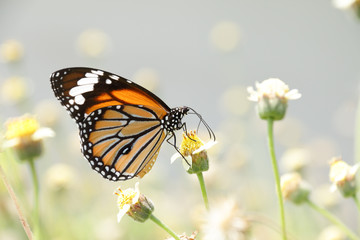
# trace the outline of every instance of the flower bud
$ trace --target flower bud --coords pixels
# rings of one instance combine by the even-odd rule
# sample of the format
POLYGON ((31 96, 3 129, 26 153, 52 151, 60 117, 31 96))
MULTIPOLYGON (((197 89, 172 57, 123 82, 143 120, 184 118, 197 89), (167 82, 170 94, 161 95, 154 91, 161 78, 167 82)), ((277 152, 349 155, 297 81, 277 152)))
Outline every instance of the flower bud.
POLYGON ((129 188, 123 191, 119 188, 113 193, 118 196, 118 201, 117 201, 119 209, 118 218, 119 222, 125 213, 137 221, 142 222, 146 221, 150 216, 154 210, 153 204, 151 200, 146 198, 143 194, 140 193, 139 188, 139 184, 138 181, 135 185, 135 189, 129 188))
POLYGON ((284 199, 289 200, 295 203, 296 204, 300 204, 308 200, 308 197, 310 193, 310 188, 308 184, 302 180, 302 179, 299 173, 294 172, 292 173, 285 174, 281 176, 281 191, 284 198, 284 199))
POLYGON ((334 157, 330 163, 330 172, 329 177, 331 182, 333 183, 332 190, 338 189, 342 194, 345 197, 354 197, 357 191, 356 186, 355 176, 359 168, 359 164, 357 164, 353 166, 348 165, 346 162, 342 161, 341 157, 334 157))

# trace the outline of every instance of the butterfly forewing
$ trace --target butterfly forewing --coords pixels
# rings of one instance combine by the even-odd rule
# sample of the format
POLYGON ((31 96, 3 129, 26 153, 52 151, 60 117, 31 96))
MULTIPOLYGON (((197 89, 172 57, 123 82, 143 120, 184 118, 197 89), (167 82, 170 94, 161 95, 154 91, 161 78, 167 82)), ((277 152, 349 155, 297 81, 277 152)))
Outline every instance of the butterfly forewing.
POLYGON ((76 120, 78 123, 84 120, 84 118, 92 112, 98 109, 108 106, 121 105, 125 104, 130 105, 143 105, 153 107, 158 111, 159 116, 164 115, 170 111, 170 108, 158 97, 144 88, 127 79, 105 71, 88 68, 68 68, 54 72, 51 76, 51 84, 56 97, 60 100, 61 104, 68 110, 72 118, 76 120))
POLYGON ((170 108, 159 98, 144 88, 126 79, 114 74, 100 70, 88 68, 68 68, 54 72, 51 76, 51 84, 56 97, 60 100, 61 104, 67 109, 70 115, 77 123, 79 127, 82 150, 85 157, 90 163, 92 167, 104 177, 111 180, 125 180, 137 176, 142 177, 151 169, 166 135, 161 120, 170 112, 170 108))

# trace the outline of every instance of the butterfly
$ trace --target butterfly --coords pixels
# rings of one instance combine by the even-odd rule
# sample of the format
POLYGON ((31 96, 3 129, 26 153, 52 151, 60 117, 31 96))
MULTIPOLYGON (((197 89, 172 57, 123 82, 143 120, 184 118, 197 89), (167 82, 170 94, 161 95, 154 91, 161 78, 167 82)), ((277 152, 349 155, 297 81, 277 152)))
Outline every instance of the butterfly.
POLYGON ((84 156, 89 162, 92 168, 105 178, 114 181, 131 179, 136 176, 141 178, 150 171, 157 158, 160 148, 165 139, 176 148, 175 130, 183 129, 186 133, 186 123, 181 121, 186 114, 196 114, 207 129, 211 138, 215 138, 214 133, 198 113, 189 107, 183 107, 169 108, 161 99, 151 92, 137 84, 120 76, 101 70, 81 67, 63 69, 52 73, 50 79, 52 88, 56 97, 69 113, 78 125, 82 152, 84 156), (168 140, 174 139, 173 144, 168 140))

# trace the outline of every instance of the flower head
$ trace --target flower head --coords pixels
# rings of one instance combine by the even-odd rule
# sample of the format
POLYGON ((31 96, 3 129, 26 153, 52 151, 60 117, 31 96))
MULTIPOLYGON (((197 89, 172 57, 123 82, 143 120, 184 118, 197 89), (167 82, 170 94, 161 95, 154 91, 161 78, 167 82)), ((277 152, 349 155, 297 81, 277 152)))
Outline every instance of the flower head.
POLYGON ((1 99, 3 102, 11 104, 15 104, 20 102, 24 100, 29 94, 29 85, 28 87, 25 80, 23 77, 14 76, 7 78, 1 85, 0 89, 1 99))
POLYGON ((10 39, 3 43, 0 47, 0 52, 2 57, 5 62, 15 62, 20 61, 23 55, 23 48, 22 44, 18 41, 13 39, 10 39))
POLYGON ((349 165, 345 162, 339 157, 334 157, 330 163, 330 170, 329 177, 331 182, 333 183, 332 190, 338 189, 342 193, 344 197, 350 197, 355 195, 356 193, 356 185, 355 176, 360 166, 359 164, 352 166, 349 165))
POLYGON ((121 190, 121 188, 119 188, 113 193, 118 196, 117 204, 119 208, 119 212, 117 216, 118 218, 119 223, 121 219, 126 213, 135 220, 138 221, 143 222, 149 218, 154 209, 154 207, 151 200, 147 199, 144 195, 140 193, 139 189, 139 185, 138 181, 135 185, 135 189, 129 188, 125 190, 121 190))
POLYGON ((281 176, 281 191, 284 198, 285 199, 289 200, 297 204, 303 203, 304 201, 308 200, 308 197, 310 192, 310 188, 308 184, 302 180, 302 179, 299 173, 294 172, 292 173, 285 174, 281 176))
POLYGON ((190 173, 196 173, 206 171, 209 169, 209 163, 207 154, 206 150, 213 146, 217 142, 211 141, 205 144, 201 139, 197 136, 196 131, 183 132, 183 139, 180 146, 179 150, 180 154, 178 153, 174 154, 171 159, 171 162, 175 161, 179 157, 183 157, 186 159, 187 163, 191 162, 191 166, 187 165, 187 171, 190 173))
POLYGON ((40 128, 38 121, 33 116, 25 115, 20 117, 8 120, 6 124, 7 129, 5 135, 5 140, 4 147, 11 147, 15 149, 18 155, 21 160, 34 158, 39 156, 42 152, 42 139, 46 137, 53 137, 54 133, 51 129, 47 128, 40 128))
POLYGON ((257 108, 260 116, 263 119, 273 118, 275 120, 281 120, 284 116, 286 112, 287 104, 287 100, 294 100, 300 98, 301 96, 297 89, 290 90, 288 86, 282 81, 280 79, 270 78, 260 83, 256 82, 256 86, 257 90, 254 90, 253 87, 248 87, 248 91, 250 95, 248 99, 252 101, 258 102, 257 108))
POLYGON ((96 29, 87 29, 80 34, 77 41, 78 48, 82 54, 83 54, 88 57, 95 58, 99 57, 105 54, 106 50, 108 50, 110 46, 110 39, 108 35, 104 32, 100 30, 96 29))
POLYGON ((310 151, 304 148, 291 148, 287 150, 286 150, 281 159, 283 164, 285 168, 289 171, 301 172, 309 163, 311 158, 310 153, 310 151))
POLYGON ((357 4, 359 4, 359 0, 333 0, 333 4, 336 8, 341 9, 348 9, 353 7, 357 4))
POLYGON ((62 193, 64 192, 71 187, 74 181, 75 175, 74 171, 71 167, 67 165, 62 163, 59 163, 52 166, 47 170, 46 177, 46 184, 49 188, 51 190, 57 193, 62 193))
POLYGON ((229 198, 217 203, 207 214, 204 222, 202 226, 202 232, 204 233, 203 240, 241 240, 246 238, 250 230, 250 225, 249 220, 245 217, 240 209, 234 200, 229 198))

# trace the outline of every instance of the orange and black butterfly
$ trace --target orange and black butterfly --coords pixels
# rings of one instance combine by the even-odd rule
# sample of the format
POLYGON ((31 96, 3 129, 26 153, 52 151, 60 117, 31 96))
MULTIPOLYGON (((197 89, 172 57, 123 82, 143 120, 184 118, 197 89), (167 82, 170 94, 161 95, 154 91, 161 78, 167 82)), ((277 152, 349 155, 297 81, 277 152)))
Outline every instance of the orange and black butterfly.
POLYGON ((54 72, 51 76, 51 85, 56 97, 66 109, 78 125, 80 137, 82 153, 89 162, 92 168, 101 174, 104 178, 114 181, 131 179, 136 176, 142 177, 151 170, 164 140, 168 135, 168 140, 173 137, 175 142, 171 145, 176 146, 175 130, 182 129, 186 132, 186 125, 182 121, 183 116, 192 113, 197 115, 208 130, 211 138, 215 138, 214 134, 198 113, 188 107, 179 107, 170 109, 162 100, 149 91, 131 81, 119 76, 105 71, 88 68, 67 68, 54 72))

